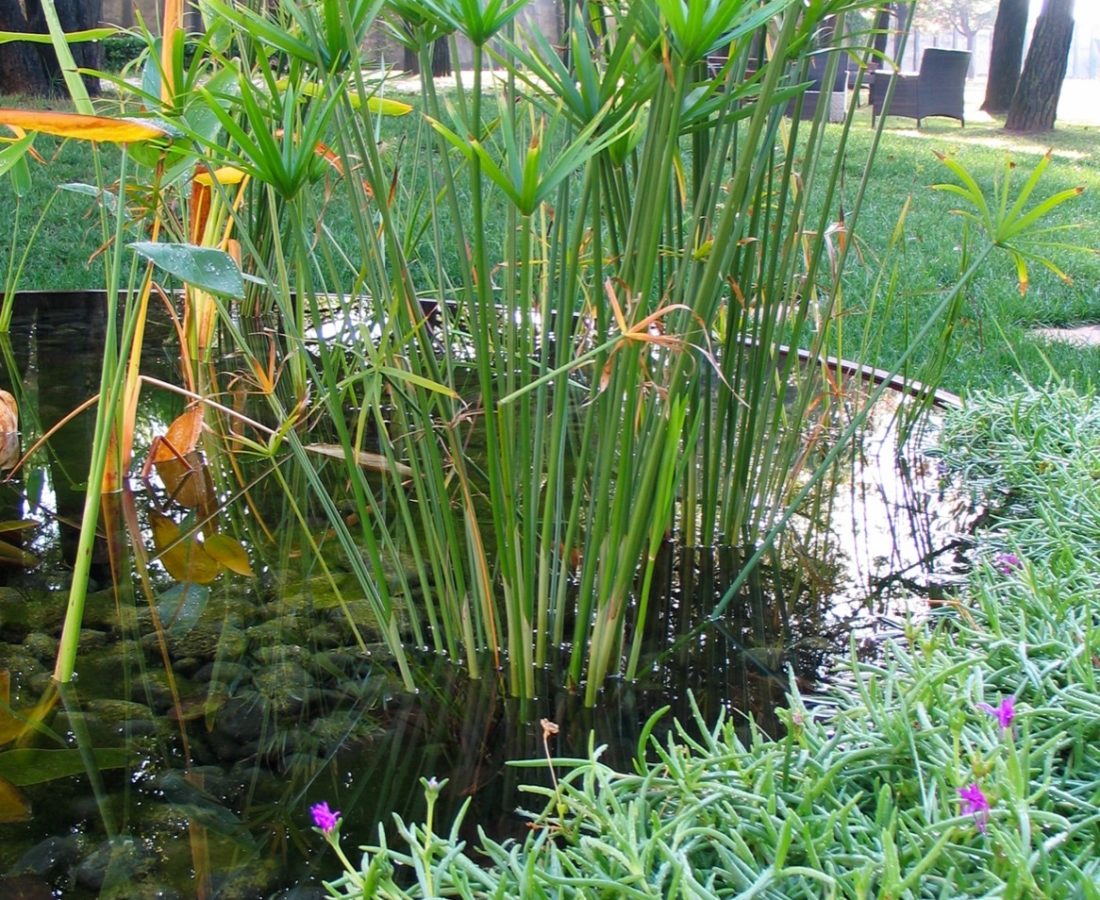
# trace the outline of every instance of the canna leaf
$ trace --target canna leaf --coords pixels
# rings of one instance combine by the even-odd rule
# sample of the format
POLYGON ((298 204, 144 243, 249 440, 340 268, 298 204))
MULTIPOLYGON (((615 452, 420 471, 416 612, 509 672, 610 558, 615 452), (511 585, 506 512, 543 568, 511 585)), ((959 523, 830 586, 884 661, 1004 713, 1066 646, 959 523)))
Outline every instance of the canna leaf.
POLYGON ((175 137, 179 134, 168 125, 150 120, 131 118, 118 118, 43 110, 25 110, 0 107, 0 124, 53 135, 59 137, 101 142, 126 143, 175 137))
POLYGON ((240 268, 230 255, 221 250, 182 243, 136 242, 128 246, 164 271, 195 287, 213 294, 239 299, 243 297, 244 283, 240 268))

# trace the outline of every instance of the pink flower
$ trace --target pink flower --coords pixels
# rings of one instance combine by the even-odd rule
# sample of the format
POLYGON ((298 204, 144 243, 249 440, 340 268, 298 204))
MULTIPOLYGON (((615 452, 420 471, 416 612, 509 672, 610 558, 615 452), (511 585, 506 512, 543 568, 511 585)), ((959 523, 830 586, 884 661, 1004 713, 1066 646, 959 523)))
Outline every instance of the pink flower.
POLYGON ((961 800, 961 810, 963 814, 973 814, 976 826, 981 833, 986 833, 990 807, 988 800, 977 783, 972 783, 966 787, 957 789, 961 800))
POLYGON ((994 558, 993 562, 998 571, 1006 575, 1010 574, 1014 571, 1022 567, 1023 563, 1014 553, 999 553, 994 558))
POLYGON ((1015 700, 1014 695, 1007 695, 1001 701, 996 708, 986 703, 978 703, 976 708, 994 716, 997 720, 999 725, 1002 730, 1007 730, 1011 728, 1015 715, 1015 700))
POLYGON ((310 807, 310 811, 315 825, 326 837, 333 833, 338 826, 341 812, 331 810, 327 802, 321 802, 310 807))

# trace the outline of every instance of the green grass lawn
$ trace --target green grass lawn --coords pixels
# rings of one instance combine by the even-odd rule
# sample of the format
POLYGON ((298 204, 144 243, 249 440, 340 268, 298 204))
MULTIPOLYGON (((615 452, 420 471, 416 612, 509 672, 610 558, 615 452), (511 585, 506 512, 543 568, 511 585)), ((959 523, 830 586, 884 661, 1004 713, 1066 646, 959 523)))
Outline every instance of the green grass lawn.
MULTIPOLYGON (((1020 376, 1032 383, 1045 383, 1052 373, 1088 380, 1100 361, 1100 349, 1084 349, 1043 341, 1030 334, 1035 326, 1100 322, 1100 154, 1095 150, 1096 129, 1063 126, 1051 134, 1014 138, 994 125, 960 128, 954 122, 928 120, 919 132, 906 120, 891 119, 882 139, 872 181, 857 228, 856 252, 848 262, 844 303, 846 356, 859 357, 868 289, 879 270, 885 245, 907 200, 911 200, 896 301, 884 327, 884 340, 867 363, 888 367, 944 291, 958 276, 962 260, 962 219, 952 213, 955 197, 930 189, 933 184, 952 178, 935 153, 953 155, 988 190, 1007 157, 1017 163, 1016 177, 1019 182, 1049 148, 1055 157, 1035 196, 1043 197, 1068 187, 1083 186, 1085 194, 1058 210, 1053 221, 1077 226, 1059 239, 1081 245, 1086 251, 1053 250, 1050 256, 1073 280, 1067 284, 1039 265, 1031 266, 1031 286, 1025 295, 1018 290, 1013 264, 1006 254, 995 255, 967 292, 964 316, 955 333, 943 386, 957 392, 1011 385, 1020 376)), ((98 219, 89 196, 62 190, 44 218, 19 288, 65 290, 98 287, 102 278, 96 255, 100 247, 98 219)), ((88 147, 40 137, 35 144, 45 163, 33 165, 33 188, 17 209, 8 178, 0 179, 0 209, 5 211, 5 227, 0 234, 0 273, 7 270, 13 243, 20 253, 58 184, 96 182, 93 159, 88 147)), ((840 196, 848 210, 858 187, 858 161, 872 141, 868 109, 860 110, 851 143, 852 163, 840 196)), ((415 142, 400 143, 400 133, 420 127, 414 116, 389 125, 392 147, 411 147, 415 142)), ((422 161, 400 159, 395 161, 413 193, 422 161)), ((106 178, 116 171, 117 153, 109 147, 100 152, 106 178)), ((339 235, 340 210, 332 209, 333 229, 339 235)), ((931 356, 936 347, 917 354, 931 356)))

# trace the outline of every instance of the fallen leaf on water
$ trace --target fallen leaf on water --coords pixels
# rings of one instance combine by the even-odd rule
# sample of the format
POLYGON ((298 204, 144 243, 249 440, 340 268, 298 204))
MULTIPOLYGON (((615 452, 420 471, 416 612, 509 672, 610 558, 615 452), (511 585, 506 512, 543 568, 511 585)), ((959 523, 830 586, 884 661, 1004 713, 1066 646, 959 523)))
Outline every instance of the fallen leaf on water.
POLYGON ((215 507, 214 487, 209 472, 201 455, 195 450, 181 458, 171 457, 154 463, 154 467, 170 498, 175 502, 186 508, 208 512, 215 507))
MULTIPOLYGON (((384 455, 362 450, 356 452, 356 463, 364 468, 380 472, 391 472, 402 477, 407 477, 413 475, 413 470, 407 465, 396 462, 391 463, 384 455)), ((347 460, 347 455, 343 447, 338 444, 315 443, 304 446, 307 450, 336 459, 347 460)))
POLYGON ((208 554, 194 537, 184 538, 178 526, 169 517, 156 513, 150 513, 150 521, 152 528, 154 545, 161 563, 172 577, 178 581, 197 584, 208 584, 217 578, 221 570, 219 563, 208 554))
POLYGON ((231 571, 244 576, 253 576, 254 572, 251 567, 246 550, 240 542, 233 538, 222 534, 214 534, 205 538, 202 545, 208 555, 223 566, 231 571))

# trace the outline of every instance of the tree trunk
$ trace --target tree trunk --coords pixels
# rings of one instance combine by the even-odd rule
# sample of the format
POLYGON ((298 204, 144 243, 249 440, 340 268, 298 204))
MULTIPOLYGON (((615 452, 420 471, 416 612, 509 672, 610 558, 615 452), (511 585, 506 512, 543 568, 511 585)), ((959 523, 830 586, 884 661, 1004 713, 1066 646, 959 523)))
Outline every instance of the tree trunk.
MULTIPOLYGON (((0 94, 44 94, 48 92, 49 83, 42 68, 36 44, 14 42, 1 46, 0 51, 0 94)), ((0 0, 0 31, 21 32, 32 32, 19 0, 0 0)))
POLYGON ((1000 0, 992 40, 990 67, 985 97, 981 109, 992 115, 1001 115, 1008 111, 1017 86, 1023 55, 1028 14, 1028 0, 1000 0))
POLYGON ((406 45, 402 51, 402 68, 405 73, 410 74, 419 74, 420 70, 419 63, 419 58, 417 52, 406 45))
POLYGON ((435 76, 446 76, 452 74, 451 60, 449 44, 447 38, 442 38, 435 41, 432 48, 432 74, 435 76))
MULTIPOLYGON (((34 95, 63 94, 65 90, 59 63, 51 46, 47 44, 26 44, 15 42, 4 46, 0 54, 0 93, 34 95)), ((25 9, 18 0, 0 0, 0 30, 43 34, 48 31, 40 0, 26 0, 25 9)), ((102 0, 55 0, 55 6, 62 29, 67 32, 85 30, 99 26, 102 14, 102 0)), ((82 42, 69 45, 78 67, 97 69, 101 67, 101 50, 98 42, 82 42)), ((99 79, 85 74, 84 81, 89 94, 98 95, 100 91, 99 79)))
POLYGON ((1066 73, 1074 26, 1073 12, 1074 0, 1045 0, 1043 9, 1037 21, 1022 74, 1010 107, 1005 125, 1006 131, 1034 133, 1053 129, 1062 83, 1066 73))

